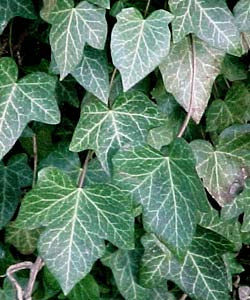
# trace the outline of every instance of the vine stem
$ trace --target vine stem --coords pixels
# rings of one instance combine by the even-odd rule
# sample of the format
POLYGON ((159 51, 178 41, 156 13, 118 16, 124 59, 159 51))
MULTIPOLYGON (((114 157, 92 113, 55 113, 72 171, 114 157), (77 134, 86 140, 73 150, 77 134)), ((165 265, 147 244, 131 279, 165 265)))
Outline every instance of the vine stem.
POLYGON ((83 165, 82 170, 80 174, 78 185, 79 188, 82 188, 84 183, 84 180, 86 175, 88 163, 91 158, 93 154, 93 151, 90 150, 89 149, 83 165))
POLYGON ((13 59, 14 55, 12 47, 12 39, 13 25, 13 20, 14 22, 13 18, 10 23, 9 30, 9 48, 10 54, 13 59))
POLYGON ((177 137, 180 138, 182 137, 188 125, 192 115, 192 109, 194 94, 194 86, 195 68, 195 60, 194 62, 195 52, 194 45, 192 35, 189 35, 191 46, 192 59, 191 60, 192 67, 191 76, 191 87, 189 103, 188 111, 184 121, 181 127, 177 137))
POLYGON ((189 296, 187 294, 183 294, 180 299, 180 300, 184 300, 189 296))
POLYGON ((144 14, 144 17, 146 17, 148 13, 149 8, 150 6, 151 0, 148 0, 147 3, 144 14))
POLYGON ((34 157, 33 166, 33 176, 32 187, 33 189, 36 183, 37 173, 38 156, 37 143, 37 138, 35 133, 33 136, 33 153, 34 157))

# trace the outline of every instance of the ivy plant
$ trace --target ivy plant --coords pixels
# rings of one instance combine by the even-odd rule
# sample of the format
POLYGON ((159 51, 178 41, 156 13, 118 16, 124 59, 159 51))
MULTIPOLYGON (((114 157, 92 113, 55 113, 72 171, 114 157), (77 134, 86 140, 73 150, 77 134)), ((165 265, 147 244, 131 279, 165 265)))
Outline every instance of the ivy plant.
POLYGON ((76 0, 0 0, 0 299, 7 300, 123 300, 247 300, 250 296, 250 76, 250 0, 76 0))

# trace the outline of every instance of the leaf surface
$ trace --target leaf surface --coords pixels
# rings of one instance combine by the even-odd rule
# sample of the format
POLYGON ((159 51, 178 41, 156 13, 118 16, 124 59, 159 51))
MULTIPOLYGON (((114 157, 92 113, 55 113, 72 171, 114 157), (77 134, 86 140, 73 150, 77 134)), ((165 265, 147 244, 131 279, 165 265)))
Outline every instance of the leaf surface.
POLYGON ((111 165, 111 158, 118 149, 126 146, 139 144, 145 142, 147 137, 148 131, 152 128, 160 126, 164 120, 158 111, 156 105, 151 102, 143 93, 137 92, 129 92, 118 97, 110 109, 100 101, 92 99, 84 103, 80 119, 76 128, 74 134, 69 150, 79 152, 88 149, 95 150, 97 156, 106 172, 109 172, 111 165))
POLYGON ((123 189, 131 193, 135 201, 143 206, 143 218, 144 228, 149 232, 153 232, 163 241, 179 256, 183 256, 191 243, 196 226, 197 216, 197 206, 201 209, 206 209, 206 197, 204 191, 195 171, 195 162, 191 150, 184 140, 175 140, 169 147, 167 155, 163 155, 159 152, 147 146, 136 147, 131 149, 119 151, 115 156, 113 160, 114 166, 114 182, 123 189))
POLYGON ((110 0, 88 0, 88 2, 92 3, 101 7, 108 9, 110 8, 110 0))
POLYGON ((111 51, 113 62, 114 64, 121 73, 124 91, 128 90, 155 69, 167 55, 169 51, 170 39, 170 34, 168 26, 173 17, 167 12, 163 10, 158 10, 152 13, 148 18, 144 20, 140 12, 134 8, 129 8, 121 11, 117 16, 117 22, 112 31, 111 46, 111 51))
POLYGON ((236 56, 241 56, 242 52, 240 41, 240 35, 235 23, 233 16, 226 4, 225 0, 216 1, 218 0, 170 0, 169 4, 171 12, 176 16, 172 24, 173 32, 173 37, 174 43, 179 43, 188 33, 195 33, 196 36, 208 43, 212 47, 217 48, 236 56))
POLYGON ((250 31, 250 4, 248 0, 242 0, 238 1, 233 10, 234 15, 236 20, 236 23, 241 33, 242 32, 246 32, 250 31))
POLYGON ((124 195, 118 188, 112 185, 105 184, 93 185, 83 189, 75 187, 68 176, 62 173, 59 169, 51 168, 45 168, 39 174, 39 178, 37 187, 28 193, 22 203, 21 209, 16 224, 21 228, 33 229, 43 226, 47 227, 41 236, 38 247, 40 253, 50 270, 54 275, 60 284, 65 294, 69 292, 79 280, 89 273, 94 262, 102 256, 105 248, 104 239, 107 239, 118 247, 128 249, 133 248, 133 221, 131 200, 124 195))
POLYGON ((21 134, 28 122, 32 121, 32 120, 49 124, 57 124, 60 120, 60 115, 55 97, 55 88, 56 80, 55 78, 44 73, 37 72, 26 76, 17 81, 18 71, 15 62, 10 58, 2 58, 0 61, 0 158, 2 158, 13 146, 21 134))
POLYGON ((164 60, 160 66, 160 70, 162 75, 166 90, 172 93, 181 106, 188 112, 190 110, 193 120, 198 124, 207 106, 210 96, 213 83, 220 71, 220 66, 222 62, 224 55, 222 51, 212 48, 208 44, 191 35, 185 38, 177 44, 172 44, 169 56, 164 60))

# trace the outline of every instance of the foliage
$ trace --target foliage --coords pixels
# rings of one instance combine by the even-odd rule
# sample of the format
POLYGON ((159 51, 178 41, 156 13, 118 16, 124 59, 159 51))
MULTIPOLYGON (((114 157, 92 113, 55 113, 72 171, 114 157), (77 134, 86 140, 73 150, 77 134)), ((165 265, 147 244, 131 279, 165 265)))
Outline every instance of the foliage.
POLYGON ((250 0, 134 0, 2 0, 0 6, 0 262, 0 298, 4 300, 21 299, 46 300, 66 299, 71 300, 174 300, 178 299, 213 300, 248 299, 250 284, 250 258, 248 250, 250 245, 250 123, 249 51, 250 47, 250 0), (17 270, 30 269, 31 273, 17 270))

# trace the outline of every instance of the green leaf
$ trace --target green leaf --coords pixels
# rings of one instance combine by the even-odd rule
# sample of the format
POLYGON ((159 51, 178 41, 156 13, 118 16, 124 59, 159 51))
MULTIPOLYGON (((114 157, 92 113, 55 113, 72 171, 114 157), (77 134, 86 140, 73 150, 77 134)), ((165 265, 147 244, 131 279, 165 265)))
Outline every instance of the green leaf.
POLYGON ((84 45, 86 43, 95 48, 102 49, 104 48, 107 34, 107 25, 105 17, 105 10, 91 4, 86 1, 81 1, 75 8, 72 0, 57 1, 45 0, 43 8, 41 12, 41 17, 46 21, 52 24, 52 27, 50 33, 50 43, 55 59, 60 71, 60 78, 62 79, 72 72, 81 61, 83 54, 84 45))
POLYGON ((208 44, 191 35, 178 43, 172 45, 169 56, 164 60, 160 66, 160 68, 165 86, 168 92, 172 93, 181 106, 188 112, 189 110, 193 119, 198 124, 205 110, 209 100, 213 83, 220 71, 220 66, 222 62, 224 55, 222 51, 212 48, 208 44))
POLYGON ((238 1, 233 10, 234 16, 235 14, 236 23, 241 33, 242 32, 246 32, 250 31, 250 4, 248 0, 242 0, 238 1))
POLYGON ((227 277, 225 265, 221 255, 232 249, 230 244, 227 240, 213 232, 198 227, 197 232, 192 242, 191 246, 186 255, 183 263, 178 262, 175 258, 169 258, 170 254, 169 250, 151 234, 145 235, 142 241, 145 249, 145 253, 142 262, 141 276, 142 282, 148 286, 155 284, 163 284, 165 278, 166 279, 173 281, 184 291, 191 297, 195 299, 220 300, 229 300, 229 292, 227 288, 227 277))
POLYGON ((0 34, 2 34, 9 21, 16 16, 18 16, 26 18, 33 19, 35 18, 33 5, 31 0, 1 0, 0 7, 0 34))
POLYGON ((205 210, 207 205, 205 193, 201 183, 195 171, 195 161, 190 147, 184 140, 178 139, 170 145, 166 155, 164 155, 150 147, 145 146, 119 151, 113 160, 114 166, 114 182, 123 189, 131 193, 135 201, 143 206, 143 221, 145 230, 154 233, 163 241, 179 256, 183 256, 188 248, 192 240, 195 231, 197 218, 197 208, 205 210))
POLYGON ((80 102, 78 98, 76 87, 76 81, 71 77, 66 77, 62 82, 58 81, 56 87, 56 92, 57 98, 59 105, 62 104, 68 103, 70 105, 74 107, 79 108, 80 104, 80 102))
POLYGON ((215 150, 209 142, 200 140, 194 141, 190 144, 194 152, 197 161, 196 166, 198 174, 203 181, 204 185, 208 191, 218 203, 221 206, 232 202, 232 201, 243 186, 246 174, 246 170, 245 167, 250 158, 249 155, 249 150, 250 143, 249 134, 245 134, 227 141, 228 142, 221 140, 215 150))
POLYGON ((14 246, 19 252, 25 255, 32 254, 35 250, 37 246, 37 244, 41 231, 40 229, 29 230, 23 229, 16 227, 15 223, 13 222, 6 227, 5 240, 5 242, 10 244, 14 246))
POLYGON ((118 288, 123 297, 127 300, 148 300, 152 299, 157 300, 168 300, 167 293, 167 285, 165 285, 165 288, 155 289, 148 289, 138 284, 138 280, 137 276, 140 256, 138 251, 131 251, 119 250, 103 258, 102 261, 105 265, 111 268, 118 288))
POLYGON ((75 187, 68 176, 62 173, 59 169, 51 168, 45 168, 39 174, 37 187, 28 193, 23 200, 21 208, 16 225, 22 228, 34 229, 43 226, 47 227, 41 236, 38 247, 40 253, 49 268, 60 284, 65 294, 69 293, 76 283, 89 273, 94 262, 103 255, 105 247, 103 239, 107 239, 118 247, 129 249, 133 248, 133 221, 131 200, 124 195, 118 188, 112 185, 104 184, 93 185, 83 189, 75 187))
POLYGON ((140 12, 134 8, 129 8, 127 9, 123 9, 117 16, 117 22, 112 31, 111 46, 111 51, 113 62, 122 75, 122 79, 124 91, 128 90, 155 69, 167 55, 169 51, 170 39, 170 33, 168 27, 168 25, 172 19, 172 15, 163 10, 154 11, 145 21, 140 12))
POLYGON ((51 124, 57 124, 60 120, 60 116, 55 97, 55 86, 56 82, 55 78, 44 73, 37 72, 23 77, 21 80, 17 81, 18 71, 15 62, 10 58, 2 58, 0 61, 0 112, 0 159, 11 149, 21 134, 27 123, 33 120, 40 122, 51 124))
POLYGON ((92 93, 98 98, 107 104, 109 95, 109 76, 107 60, 106 55, 104 51, 99 50, 89 47, 85 47, 82 61, 71 74, 85 89, 92 93))
POLYGON ((4 165, 3 162, 0 162, 0 179, 1 177, 0 184, 0 230, 7 224, 14 214, 19 202, 19 200, 21 193, 21 188, 30 185, 32 181, 32 172, 30 168, 27 163, 27 156, 24 154, 18 154, 20 155, 13 156, 9 161, 7 166, 4 165))
POLYGON ((250 114, 249 104, 250 100, 250 94, 246 86, 242 83, 236 83, 231 87, 226 96, 224 101, 218 100, 213 101, 207 112, 206 124, 207 123, 206 131, 210 132, 215 131, 219 131, 219 132, 233 124, 238 123, 245 123, 249 120, 250 114))
POLYGON ((198 37, 206 42, 211 46, 225 51, 233 55, 239 56, 242 54, 242 50, 240 42, 240 35, 231 12, 227 6, 225 0, 218 1, 214 0, 170 0, 169 4, 171 11, 175 16, 175 18, 172 24, 173 32, 173 37, 174 43, 179 43, 188 33, 195 33, 198 37))
POLYGON ((109 172, 111 165, 111 158, 118 149, 125 146, 140 144, 146 141, 148 130, 161 125, 164 120, 158 111, 156 105, 149 101, 149 100, 143 93, 137 92, 129 92, 118 97, 110 109, 100 101, 93 99, 89 99, 92 101, 86 101, 83 106, 80 119, 75 131, 69 150, 79 152, 88 149, 95 150, 97 156, 106 172, 109 172))
POLYGON ((94 278, 92 275, 87 275, 84 279, 79 282, 72 290, 67 297, 70 300, 77 300, 81 299, 88 300, 100 300, 100 292, 99 287, 94 278))
POLYGON ((221 70, 221 72, 228 80, 232 81, 243 80, 247 79, 247 67, 243 61, 238 57, 237 57, 230 55, 226 55, 223 62, 221 70))
POLYGON ((110 8, 110 0, 88 0, 88 2, 92 3, 101 7, 108 9, 110 8))
POLYGON ((233 200, 233 202, 229 204, 224 206, 221 213, 222 213, 222 217, 225 219, 229 219, 237 217, 242 213, 244 213, 244 217, 241 229, 242 232, 249 232, 250 230, 250 181, 248 178, 245 183, 244 189, 242 193, 233 200))

